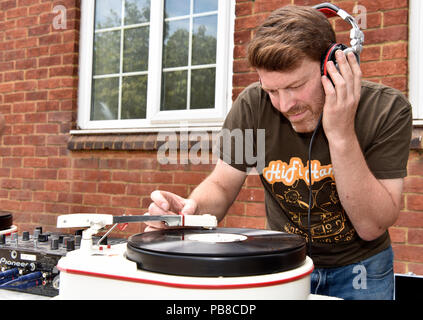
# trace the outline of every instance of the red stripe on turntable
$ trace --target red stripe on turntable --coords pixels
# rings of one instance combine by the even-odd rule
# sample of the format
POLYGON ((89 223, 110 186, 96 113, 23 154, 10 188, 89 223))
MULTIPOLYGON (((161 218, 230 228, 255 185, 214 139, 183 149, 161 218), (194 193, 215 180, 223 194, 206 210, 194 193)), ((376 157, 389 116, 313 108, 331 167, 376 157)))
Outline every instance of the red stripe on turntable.
POLYGON ((307 271, 299 275, 283 279, 271 281, 256 283, 231 284, 225 285, 200 285, 192 284, 174 283, 154 280, 144 279, 129 277, 107 274, 95 272, 71 269, 56 266, 62 272, 66 272, 72 274, 77 274, 87 276, 97 277, 111 279, 116 280, 133 282, 172 287, 190 289, 231 289, 254 288, 260 287, 271 286, 286 283, 298 280, 307 276, 313 272, 314 266, 313 266, 307 271))

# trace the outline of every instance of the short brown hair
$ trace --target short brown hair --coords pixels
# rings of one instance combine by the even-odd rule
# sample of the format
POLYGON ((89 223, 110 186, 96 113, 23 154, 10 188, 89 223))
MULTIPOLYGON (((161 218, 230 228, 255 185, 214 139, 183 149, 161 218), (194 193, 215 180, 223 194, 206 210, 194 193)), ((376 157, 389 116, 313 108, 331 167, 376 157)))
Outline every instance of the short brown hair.
POLYGON ((271 71, 288 71, 297 67, 303 58, 307 57, 314 61, 319 61, 331 44, 336 42, 336 37, 331 25, 325 15, 312 7, 306 7, 289 5, 278 9, 271 13, 269 17, 260 25, 248 48, 248 60, 251 66, 255 68, 259 68, 271 71))

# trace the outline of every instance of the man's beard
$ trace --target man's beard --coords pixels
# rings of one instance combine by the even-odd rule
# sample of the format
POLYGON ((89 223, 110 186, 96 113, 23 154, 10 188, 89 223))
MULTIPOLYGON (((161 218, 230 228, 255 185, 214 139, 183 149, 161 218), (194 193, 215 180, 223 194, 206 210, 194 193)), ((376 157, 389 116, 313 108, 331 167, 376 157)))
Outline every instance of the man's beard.
POLYGON ((319 118, 323 108, 319 108, 319 111, 314 111, 312 107, 308 105, 297 105, 293 107, 287 112, 283 114, 290 122, 292 127, 296 132, 302 133, 313 132, 316 127, 318 123, 319 118), (291 116, 299 114, 305 112, 309 112, 306 114, 306 118, 302 119, 301 121, 295 122, 290 121, 290 115, 291 116))

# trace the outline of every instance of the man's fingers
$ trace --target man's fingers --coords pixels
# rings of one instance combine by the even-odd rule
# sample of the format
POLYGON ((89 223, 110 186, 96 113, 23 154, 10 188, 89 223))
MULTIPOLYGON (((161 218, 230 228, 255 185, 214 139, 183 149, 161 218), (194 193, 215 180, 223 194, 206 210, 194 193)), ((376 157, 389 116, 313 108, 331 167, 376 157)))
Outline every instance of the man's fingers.
POLYGON ((149 205, 148 209, 148 213, 151 215, 165 215, 170 214, 168 210, 164 210, 154 202, 153 202, 149 205))
POLYGON ((197 205, 195 201, 191 199, 186 199, 185 202, 184 206, 181 211, 181 214, 186 215, 191 215, 195 214, 197 209, 197 205))
POLYGON ((170 206, 168 201, 162 192, 158 190, 156 190, 151 193, 151 198, 155 204, 165 211, 169 210, 170 206))

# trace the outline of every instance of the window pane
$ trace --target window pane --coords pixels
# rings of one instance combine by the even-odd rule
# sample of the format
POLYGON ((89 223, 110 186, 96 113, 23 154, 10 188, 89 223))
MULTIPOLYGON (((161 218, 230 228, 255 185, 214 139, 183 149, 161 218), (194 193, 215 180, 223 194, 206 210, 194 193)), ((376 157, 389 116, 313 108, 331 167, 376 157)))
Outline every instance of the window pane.
POLYGON ((164 72, 162 76, 162 83, 161 106, 161 110, 182 110, 186 109, 187 103, 187 71, 178 71, 174 72, 164 72))
POLYGON ((106 32, 96 33, 94 37, 93 56, 94 56, 93 67, 93 74, 95 75, 110 74, 119 72, 120 62, 120 31, 113 31, 111 32, 106 32))
POLYGON ((128 25, 142 23, 150 21, 150 0, 125 0, 125 25, 128 25))
POLYGON ((190 0, 166 0, 165 3, 165 18, 169 18, 179 16, 189 15, 190 13, 190 0))
POLYGON ((118 118, 118 102, 119 82, 119 78, 108 78, 106 79, 97 79, 93 80, 92 104, 91 115, 91 120, 112 120, 118 118))
POLYGON ((194 13, 199 13, 218 10, 218 0, 194 0, 194 13))
POLYGON ((196 18, 194 20, 193 40, 192 47, 192 65, 207 64, 212 64, 216 63, 216 55, 217 33, 217 15, 212 15, 196 18))
POLYGON ((112 27, 116 27, 121 25, 122 5, 121 0, 97 0, 95 8, 95 28, 100 29, 112 27))
POLYGON ((148 70, 148 56, 149 34, 149 27, 142 27, 138 28, 130 29, 125 30, 124 35, 124 51, 123 72, 127 72, 144 71, 148 70))
POLYGON ((192 70, 191 83, 191 109, 214 108, 215 102, 215 68, 208 68, 204 69, 192 70))
POLYGON ((188 57, 189 35, 189 22, 188 18, 183 20, 173 21, 166 22, 164 26, 164 37, 163 60, 163 67, 166 68, 170 67, 187 66, 188 64, 188 57))
POLYGON ((147 75, 138 76, 124 77, 122 85, 122 104, 121 119, 146 119, 147 88, 147 75))

